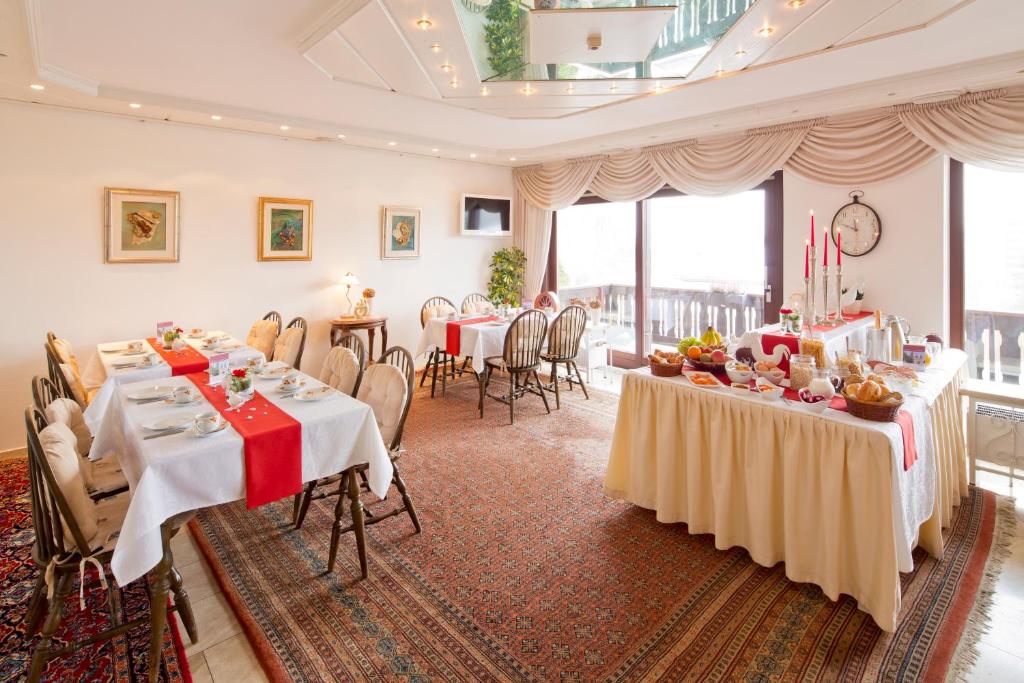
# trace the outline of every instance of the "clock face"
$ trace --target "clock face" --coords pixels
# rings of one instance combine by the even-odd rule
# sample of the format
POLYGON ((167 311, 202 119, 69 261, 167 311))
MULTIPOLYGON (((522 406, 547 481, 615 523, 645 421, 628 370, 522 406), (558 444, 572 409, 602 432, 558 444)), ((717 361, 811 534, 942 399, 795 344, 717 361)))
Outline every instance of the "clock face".
POLYGON ((832 222, 831 235, 834 243, 838 243, 838 232, 842 231, 842 253, 852 256, 861 256, 871 251, 878 243, 881 233, 881 222, 876 212, 867 205, 856 201, 842 207, 836 214, 832 222))

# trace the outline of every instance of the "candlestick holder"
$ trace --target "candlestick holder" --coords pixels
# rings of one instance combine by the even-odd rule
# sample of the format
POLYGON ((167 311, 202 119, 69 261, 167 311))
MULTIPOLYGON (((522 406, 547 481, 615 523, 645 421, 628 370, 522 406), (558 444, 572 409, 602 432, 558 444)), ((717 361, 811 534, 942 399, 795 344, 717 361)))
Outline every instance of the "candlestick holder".
POLYGON ((833 324, 838 326, 846 323, 842 311, 842 297, 843 293, 842 284, 842 264, 837 264, 835 268, 836 272, 836 306, 833 318, 833 324))
POLYGON ((808 271, 810 276, 804 278, 805 286, 805 313, 804 318, 808 335, 809 337, 813 331, 813 326, 817 323, 816 308, 816 246, 809 246, 809 267, 808 271))
POLYGON ((823 293, 823 313, 820 324, 827 325, 831 325, 832 323, 829 314, 829 274, 830 266, 823 264, 822 267, 823 293))

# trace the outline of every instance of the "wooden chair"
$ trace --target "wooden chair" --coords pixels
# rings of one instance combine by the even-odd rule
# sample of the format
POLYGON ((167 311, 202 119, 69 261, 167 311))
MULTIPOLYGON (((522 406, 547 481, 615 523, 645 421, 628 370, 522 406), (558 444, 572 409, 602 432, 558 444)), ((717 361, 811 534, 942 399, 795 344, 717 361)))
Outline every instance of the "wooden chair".
MULTIPOLYGON (((319 380, 340 391, 353 397, 357 395, 366 365, 367 356, 362 340, 349 332, 341 338, 338 345, 332 348, 324 362, 319 380), (357 368, 350 368, 344 360, 349 351, 355 356, 357 368)), ((323 492, 324 488, 337 481, 340 475, 329 477, 307 483, 303 493, 294 495, 293 506, 293 523, 297 529, 301 528, 310 504, 312 500, 324 498, 331 494, 323 492)))
POLYGON ((125 492, 130 487, 116 457, 109 455, 103 459, 95 462, 88 460, 92 437, 80 406, 72 399, 60 396, 56 387, 48 378, 36 376, 32 382, 32 391, 34 407, 45 416, 47 424, 61 422, 69 427, 76 436, 76 444, 87 490, 91 498, 98 500, 125 492))
POLYGON ((277 323, 277 335, 280 336, 282 329, 282 317, 280 313, 274 310, 272 310, 263 316, 262 320, 265 320, 277 323))
POLYGON ((44 345, 47 363, 48 377, 52 383, 56 386, 61 396, 66 397, 81 403, 72 388, 70 381, 61 366, 60 361, 55 351, 49 342, 44 345))
MULTIPOLYGON (((33 407, 25 410, 25 422, 27 435, 32 519, 35 533, 32 557, 40 571, 29 603, 26 621, 29 635, 35 634, 46 607, 40 640, 33 654, 28 674, 29 683, 38 681, 47 662, 97 642, 116 637, 149 621, 151 629, 151 653, 160 653, 166 622, 166 610, 152 610, 151 616, 125 622, 117 586, 107 576, 116 536, 127 508, 127 500, 124 496, 97 503, 86 498, 76 469, 77 459, 71 443, 62 439, 59 431, 48 433, 44 449, 43 435, 56 428, 47 426, 45 416, 33 407), (74 640, 74 634, 63 634, 58 642, 54 638, 63 618, 63 607, 74 586, 76 578, 85 581, 84 567, 90 564, 99 569, 101 583, 107 591, 107 602, 111 627, 81 640, 74 640), (60 465, 56 472, 51 465, 51 457, 60 465), (86 529, 92 532, 87 538, 86 529)), ((174 600, 170 610, 178 612, 191 641, 197 641, 196 625, 189 599, 178 572, 172 565, 170 579, 174 600)), ((155 679, 159 661, 150 661, 150 681, 155 679)))
POLYGON ((297 370, 300 369, 301 361, 307 336, 307 321, 301 317, 296 317, 290 321, 284 331, 278 336, 274 346, 273 360, 284 362, 297 370))
POLYGON ((416 533, 421 533, 421 528, 412 500, 400 475, 397 462, 402 453, 401 439, 411 403, 415 376, 415 365, 411 354, 404 348, 392 347, 383 354, 376 364, 367 369, 359 398, 373 405, 378 402, 377 387, 370 390, 379 375, 386 376, 392 366, 400 371, 404 382, 404 399, 400 404, 392 404, 392 414, 384 414, 388 404, 378 404, 375 408, 375 416, 379 425, 383 425, 391 434, 382 433, 393 467, 392 483, 397 489, 403 501, 400 506, 384 514, 374 514, 362 505, 361 492, 369 489, 365 475, 369 465, 364 464, 351 467, 341 473, 337 495, 328 562, 328 572, 333 572, 341 534, 351 531, 355 533, 362 578, 368 577, 366 553, 365 527, 404 513, 409 515, 416 533), (342 527, 342 518, 346 498, 350 502, 351 524, 342 527))
POLYGON ((485 359, 485 369, 484 376, 480 382, 480 394, 479 407, 481 419, 484 414, 484 398, 487 396, 508 404, 510 412, 510 419, 513 424, 515 401, 529 392, 540 396, 548 413, 550 412, 544 388, 538 374, 541 361, 541 352, 547 332, 548 322, 544 313, 535 309, 524 311, 517 317, 506 332, 502 355, 485 359), (508 372, 508 393, 503 395, 494 395, 486 393, 495 370, 508 372))
MULTIPOLYGON (((456 359, 448 356, 446 348, 436 348, 431 351, 425 368, 420 380, 419 386, 423 386, 427 373, 432 372, 431 397, 435 396, 435 390, 439 365, 444 365, 441 373, 442 387, 442 396, 446 391, 446 385, 449 374, 454 381, 456 369, 456 359), (449 361, 452 367, 449 372, 449 361)), ((427 300, 422 306, 420 315, 421 323, 421 328, 425 328, 428 320, 439 316, 444 311, 444 317, 447 317, 447 309, 454 313, 456 309, 453 303, 445 297, 435 296, 427 300)))
POLYGON ((482 303, 493 312, 494 308, 487 296, 481 293, 471 293, 463 299, 460 309, 463 314, 485 312, 477 309, 482 303))
POLYGON ((556 408, 560 408, 560 402, 558 365, 564 364, 566 368, 566 378, 571 392, 574 381, 578 383, 589 401, 589 395, 575 361, 586 326, 587 314, 585 309, 577 305, 567 306, 554 320, 549 327, 547 349, 541 356, 542 360, 551 363, 549 388, 553 388, 556 400, 556 408), (575 371, 576 380, 572 379, 575 371))

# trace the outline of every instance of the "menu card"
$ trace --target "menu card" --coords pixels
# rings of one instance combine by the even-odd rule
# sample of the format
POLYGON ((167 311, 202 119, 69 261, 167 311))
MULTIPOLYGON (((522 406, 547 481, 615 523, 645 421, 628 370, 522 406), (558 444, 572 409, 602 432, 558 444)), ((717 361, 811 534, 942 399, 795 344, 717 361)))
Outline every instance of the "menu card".
POLYGON ((157 329, 156 338, 158 342, 163 342, 164 334, 167 330, 175 328, 173 321, 169 321, 165 322, 157 322, 157 329))
POLYGON ((229 353, 220 353, 209 356, 209 376, 211 385, 218 384, 227 376, 229 368, 229 353))
POLYGON ((922 371, 926 369, 926 345, 922 344, 908 344, 903 345, 903 362, 915 370, 922 371))

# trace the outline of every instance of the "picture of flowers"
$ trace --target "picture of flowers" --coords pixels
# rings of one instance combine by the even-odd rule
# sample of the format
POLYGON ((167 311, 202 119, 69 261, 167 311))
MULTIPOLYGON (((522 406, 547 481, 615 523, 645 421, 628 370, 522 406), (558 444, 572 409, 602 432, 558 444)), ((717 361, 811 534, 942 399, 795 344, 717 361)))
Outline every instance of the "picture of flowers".
POLYGON ((262 197, 259 200, 259 246, 258 257, 260 261, 275 260, 312 260, 312 200, 262 197))
POLYGON ((179 257, 178 248, 178 210, 179 196, 178 192, 114 188, 105 188, 105 262, 112 263, 177 262, 179 257))
POLYGON ((420 224, 421 214, 420 209, 403 207, 384 207, 383 214, 381 242, 382 246, 382 259, 403 259, 418 258, 420 254, 420 224))

